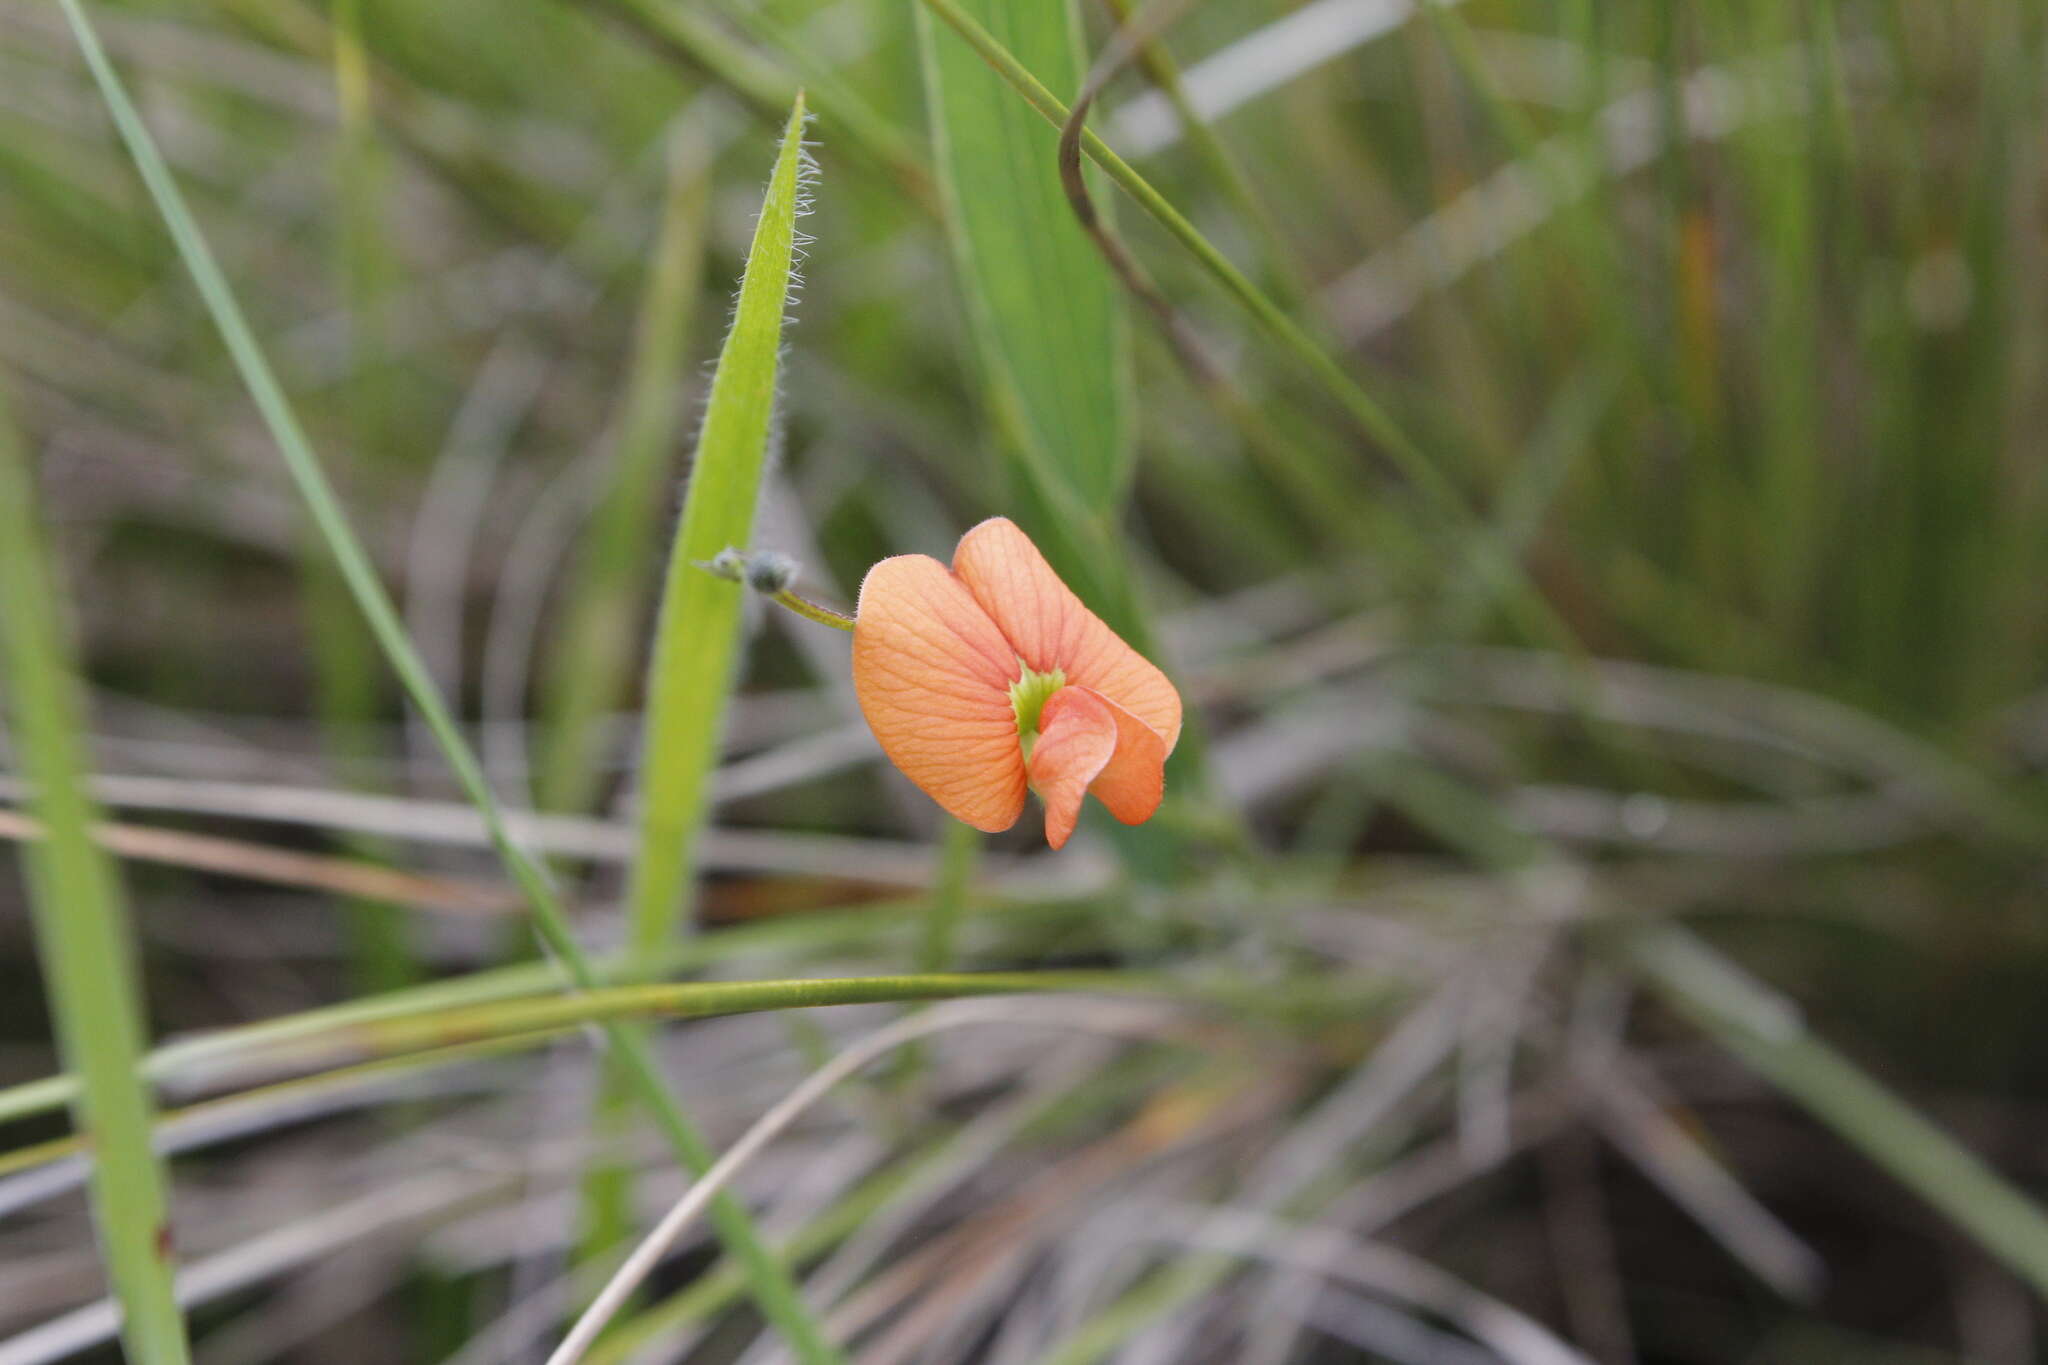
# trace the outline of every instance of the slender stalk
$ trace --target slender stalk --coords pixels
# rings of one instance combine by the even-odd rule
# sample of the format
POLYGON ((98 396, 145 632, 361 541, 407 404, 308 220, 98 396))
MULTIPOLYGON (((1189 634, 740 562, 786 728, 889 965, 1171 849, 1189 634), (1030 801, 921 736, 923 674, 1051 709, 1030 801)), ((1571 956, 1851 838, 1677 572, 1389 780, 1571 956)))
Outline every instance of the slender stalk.
MULTIPOLYGON (((100 43, 80 0, 60 1, 119 132, 276 444, 296 488, 382 650, 438 743, 463 791, 483 819, 493 847, 533 909, 538 934, 574 988, 588 990, 599 978, 571 930, 563 905, 541 867, 515 843, 482 766, 408 635, 365 550, 346 518, 323 468, 151 136, 100 43)), ((838 1360, 780 1264, 764 1247, 743 1208, 724 1198, 714 1216, 721 1235, 749 1269, 752 1286, 765 1314, 809 1363, 838 1360)), ((694 1171, 709 1166, 710 1149, 665 1087, 648 1042, 628 1028, 611 1026, 605 1032, 614 1054, 621 1058, 635 1092, 649 1108, 679 1160, 694 1171)))
MULTIPOLYGON (((963 915, 984 840, 982 833, 956 819, 946 822, 939 850, 938 867, 928 911, 914 948, 914 967, 921 973, 947 972, 955 961, 958 926, 963 915)), ((914 1040, 902 1049, 892 1078, 899 1083, 913 1081, 924 1071, 924 1048, 914 1040)))
MULTIPOLYGON (((1468 518, 1470 510, 1465 496, 1380 405, 1349 376, 1284 309, 1263 292, 1158 191, 1092 131, 1081 132, 1081 149, 1195 258, 1198 264, 1302 366, 1387 453, 1415 485, 1441 509, 1468 518)), ((1071 111, 955 0, 923 0, 928 10, 954 30, 1052 125, 1063 127, 1071 111)))
POLYGON ((980 832, 960 821, 949 821, 942 841, 938 876, 934 885, 929 910, 918 945, 916 964, 920 972, 946 971, 955 960, 957 934, 984 840, 980 832))
POLYGON ((850 633, 854 629, 855 621, 853 616, 802 597, 786 587, 770 595, 771 599, 778 605, 811 622, 850 633))
MULTIPOLYGON (((668 983, 444 1009, 378 1025, 334 1028, 311 1042, 273 1043, 274 1060, 259 1047, 246 1053, 244 1063, 268 1070, 291 1068, 300 1074, 210 1098, 154 1116, 159 1148, 181 1127, 272 1105, 288 1106, 313 1096, 384 1078, 422 1072, 540 1047, 578 1029, 610 1020, 691 1019, 859 1004, 914 1003, 996 996, 1074 993, 1160 998, 1174 995, 1174 988, 1162 979, 1109 972, 1038 972, 1030 973, 925 973, 896 976, 777 980, 730 983, 668 983)), ((90 1150, 90 1135, 78 1134, 0 1152, 0 1178, 90 1150)))
MULTIPOLYGON (((547 963, 522 963, 296 1013, 170 1043, 151 1051, 141 1062, 143 1074, 156 1083, 186 1082, 265 1051, 279 1056, 295 1041, 318 1047, 327 1035, 367 1023, 545 995, 558 988, 558 969, 547 963)), ((807 949, 817 952, 897 951, 877 939, 914 929, 929 913, 923 898, 893 903, 864 903, 855 908, 783 920, 768 920, 679 942, 661 956, 659 967, 664 974, 688 971, 743 955, 807 949)), ((60 1074, 0 1090, 0 1123, 55 1111, 80 1093, 75 1075, 60 1074)), ((1092 902, 1024 902, 1001 907, 1006 914, 1057 930, 1071 926, 1075 916, 1093 913, 1092 902)), ((614 983, 646 967, 613 955, 593 963, 603 982, 614 983)))
POLYGON ((57 588, 41 547, 34 491, 5 406, 0 404, 0 653, 21 764, 38 792, 33 806, 48 832, 25 852, 36 935, 52 1017, 67 1064, 81 1080, 73 1105, 77 1129, 91 1138, 93 1208, 104 1260, 123 1315, 123 1339, 136 1365, 183 1365, 190 1357, 183 1321, 174 1296, 172 1243, 161 1168, 151 1145, 153 1103, 136 1067, 144 1046, 139 982, 117 869, 91 836, 98 815, 82 781, 86 763, 74 665, 59 620, 57 588))

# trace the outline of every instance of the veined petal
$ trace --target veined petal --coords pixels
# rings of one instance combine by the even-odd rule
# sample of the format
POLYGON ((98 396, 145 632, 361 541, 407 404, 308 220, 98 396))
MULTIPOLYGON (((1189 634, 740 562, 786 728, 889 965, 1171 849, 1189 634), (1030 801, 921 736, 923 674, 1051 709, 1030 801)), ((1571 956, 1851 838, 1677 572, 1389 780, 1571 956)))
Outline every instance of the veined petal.
POLYGON ((1045 837, 1054 850, 1061 848, 1073 832, 1086 791, 1111 761, 1117 745, 1118 726, 1109 704, 1088 689, 1068 686, 1054 693, 1041 712, 1040 730, 1028 763, 1030 782, 1045 804, 1045 837))
POLYGON ((1027 536, 1010 520, 998 517, 980 523, 961 538, 953 558, 953 571, 1028 666, 1037 671, 1062 670, 1069 684, 1089 688, 1115 703, 1157 733, 1170 754, 1181 730, 1182 708, 1178 693, 1163 672, 1128 646, 1064 584, 1027 536))
POLYGON ((987 833, 1009 828, 1021 813, 1026 791, 1025 766, 1008 688, 1017 673, 1016 652, 966 588, 937 560, 919 554, 882 559, 865 576, 857 605, 851 672, 860 708, 889 760, 951 815, 987 833))
POLYGON ((1116 819, 1125 824, 1141 824, 1154 814, 1162 800, 1164 780, 1163 767, 1168 751, 1162 736, 1126 709, 1088 689, 1069 687, 1062 691, 1088 691, 1108 710, 1116 728, 1116 745, 1111 758, 1087 789, 1098 798, 1116 819))

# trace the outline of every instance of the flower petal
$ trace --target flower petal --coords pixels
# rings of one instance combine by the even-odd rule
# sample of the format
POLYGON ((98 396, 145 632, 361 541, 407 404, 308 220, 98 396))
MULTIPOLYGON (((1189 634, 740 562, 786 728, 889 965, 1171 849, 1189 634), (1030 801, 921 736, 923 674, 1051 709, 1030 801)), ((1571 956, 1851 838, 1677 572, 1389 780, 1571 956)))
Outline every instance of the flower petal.
POLYGON ((860 707, 888 759, 951 815, 987 833, 1009 828, 1021 813, 1026 791, 1025 766, 1008 688, 1018 671, 1015 651, 966 589, 939 561, 920 554, 885 558, 870 569, 863 582, 856 612, 852 658, 853 683, 860 707))
POLYGON ((1087 688, 1063 687, 1054 693, 1041 712, 1040 730, 1028 763, 1030 782, 1045 804, 1045 834, 1054 851, 1062 847, 1073 831, 1086 791, 1110 762, 1117 746, 1118 726, 1110 705, 1087 688))
MULTIPOLYGON (((1113 701, 1093 693, 1110 714, 1116 726, 1116 747, 1109 761, 1088 788, 1121 823, 1138 825, 1153 816, 1162 799, 1164 780, 1163 767, 1167 754, 1166 742, 1159 733, 1113 701)), ((1069 687, 1062 691, 1086 690, 1069 687)))
POLYGON ((953 570, 1029 667, 1039 672, 1063 669, 1067 683, 1092 689, 1136 717, 1160 736, 1169 754, 1181 729, 1182 709, 1178 693, 1162 671, 1129 647, 1062 582, 1029 538, 1010 520, 998 517, 985 521, 964 534, 954 554, 953 570))

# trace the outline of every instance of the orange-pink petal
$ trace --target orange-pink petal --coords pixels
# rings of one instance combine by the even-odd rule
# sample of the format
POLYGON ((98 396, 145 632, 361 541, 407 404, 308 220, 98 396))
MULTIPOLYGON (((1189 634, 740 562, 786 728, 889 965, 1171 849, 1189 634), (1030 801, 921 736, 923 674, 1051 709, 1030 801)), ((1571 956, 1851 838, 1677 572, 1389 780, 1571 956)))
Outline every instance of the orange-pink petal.
MULTIPOLYGON (((1166 742, 1155 730, 1114 702, 1091 692, 1108 712, 1116 726, 1116 744, 1112 756, 1088 789, 1099 799, 1116 819, 1125 824, 1140 824, 1155 814, 1163 796, 1164 775, 1163 768, 1167 753, 1166 742)), ((1065 691, 1091 691, 1069 687, 1065 691)))
POLYGON ((1026 772, 1008 688, 1018 673, 1016 652, 962 583, 939 562, 924 555, 903 555, 877 562, 864 579, 856 612, 852 658, 853 683, 860 707, 888 759, 951 815, 985 832, 1003 831, 1015 822, 1025 802, 1026 772))
POLYGON ((1086 792, 1111 761, 1118 743, 1118 726, 1109 703, 1085 688, 1065 687, 1053 693, 1041 712, 1040 730, 1028 763, 1030 783, 1044 802, 1046 839, 1054 850, 1060 849, 1072 834, 1086 792))
POLYGON ((1060 579, 1031 541, 1013 522, 1001 517, 985 521, 964 534, 954 554, 953 571, 1029 667, 1040 672, 1063 670, 1067 683, 1093 689, 1155 731, 1170 754, 1181 729, 1182 709, 1178 693, 1162 671, 1131 648, 1081 602, 1060 579))

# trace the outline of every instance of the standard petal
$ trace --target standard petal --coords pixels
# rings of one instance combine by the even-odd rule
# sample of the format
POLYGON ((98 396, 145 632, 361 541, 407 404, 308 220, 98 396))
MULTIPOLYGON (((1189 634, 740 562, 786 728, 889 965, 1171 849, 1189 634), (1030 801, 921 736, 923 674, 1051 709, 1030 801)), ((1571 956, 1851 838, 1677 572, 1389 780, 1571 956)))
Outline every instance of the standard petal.
POLYGON ((1163 672, 1128 646, 1064 584, 1027 536, 1008 519, 993 517, 963 535, 953 558, 953 570, 1026 663, 1036 671, 1063 670, 1068 683, 1095 690, 1156 731, 1170 754, 1181 730, 1182 708, 1178 693, 1163 672))
MULTIPOLYGON (((1121 823, 1140 824, 1153 815, 1162 800, 1164 780, 1163 767, 1167 754, 1166 742, 1159 733, 1116 703, 1098 694, 1096 699, 1107 709, 1116 726, 1116 745, 1111 758, 1088 788, 1121 823)), ((1070 687, 1061 691, 1089 690, 1070 687)))
POLYGON ((1045 835, 1054 851, 1062 847, 1073 831, 1085 794, 1112 759, 1118 740, 1118 727, 1111 706, 1090 690, 1069 686, 1056 691, 1042 710, 1040 728, 1028 765, 1031 784, 1045 804, 1045 835))
POLYGON ((964 586, 939 562, 927 556, 905 554, 874 564, 863 581, 856 613, 852 659, 853 682, 861 710, 889 760, 942 807, 961 821, 989 833, 1007 829, 1021 813, 1026 793, 1025 768, 1008 686, 1018 673, 1016 653, 964 586))

